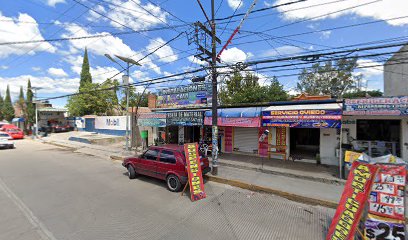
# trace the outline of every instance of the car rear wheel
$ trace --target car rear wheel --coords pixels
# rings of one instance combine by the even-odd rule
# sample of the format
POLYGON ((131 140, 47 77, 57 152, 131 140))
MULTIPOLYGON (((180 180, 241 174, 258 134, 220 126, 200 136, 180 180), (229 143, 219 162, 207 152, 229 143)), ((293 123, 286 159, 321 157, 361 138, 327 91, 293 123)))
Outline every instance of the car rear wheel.
POLYGON ((176 192, 180 191, 182 186, 181 183, 179 179, 176 175, 172 174, 169 174, 166 179, 167 187, 170 191, 175 192, 176 192))
POLYGON ((128 167, 127 165, 129 179, 134 179, 136 178, 136 174, 135 170, 133 166, 129 164, 128 167))

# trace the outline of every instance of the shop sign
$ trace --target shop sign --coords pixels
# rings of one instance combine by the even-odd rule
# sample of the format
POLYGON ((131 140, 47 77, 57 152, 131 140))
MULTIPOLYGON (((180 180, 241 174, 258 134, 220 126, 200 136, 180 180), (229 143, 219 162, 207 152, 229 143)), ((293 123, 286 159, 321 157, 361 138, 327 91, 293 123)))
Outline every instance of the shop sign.
POLYGON ((408 96, 401 97, 388 97, 370 98, 350 99, 346 99, 343 108, 344 108, 343 115, 366 115, 389 116, 393 116, 408 115, 408 96))
POLYGON ((341 198, 337 209, 333 219, 326 239, 329 240, 336 240, 338 239, 349 240, 353 239, 356 231, 366 203, 368 199, 372 184, 378 170, 378 166, 358 162, 354 162, 353 164, 341 198))
POLYGON ((211 83, 202 83, 200 84, 193 84, 186 86, 174 87, 161 90, 158 94, 157 102, 157 106, 160 108, 188 107, 204 107, 211 106, 212 98, 212 88, 211 83))
POLYGON ((178 112, 171 112, 166 114, 167 119, 166 120, 168 126, 173 126, 171 125, 178 126, 202 126, 203 124, 203 112, 201 111, 180 111, 178 112))
MULTIPOLYGON (((260 127, 260 118, 258 117, 253 117, 233 118, 219 117, 218 116, 217 121, 218 126, 222 126, 241 127, 260 127)), ((205 125, 212 125, 212 117, 205 117, 204 122, 205 125)))
POLYGON ((150 113, 146 114, 141 114, 138 116, 137 123, 139 126, 154 127, 165 127, 166 125, 166 114, 150 113))
POLYGON ((187 143, 189 144, 184 144, 184 149, 186 157, 187 169, 188 174, 191 197, 191 201, 196 201, 201 199, 206 198, 206 194, 204 190, 204 186, 199 155, 197 143, 187 143))
POLYGON ((398 221, 390 221, 386 219, 380 218, 369 214, 365 223, 365 239, 370 240, 387 239, 391 239, 400 240, 405 239, 405 223, 398 221))
POLYGON ((116 130, 126 130, 126 116, 101 116, 95 118, 95 129, 99 129, 116 130))
POLYGON ((267 127, 280 127, 303 128, 341 128, 341 123, 342 111, 339 109, 335 110, 284 110, 262 111, 262 126, 267 127))

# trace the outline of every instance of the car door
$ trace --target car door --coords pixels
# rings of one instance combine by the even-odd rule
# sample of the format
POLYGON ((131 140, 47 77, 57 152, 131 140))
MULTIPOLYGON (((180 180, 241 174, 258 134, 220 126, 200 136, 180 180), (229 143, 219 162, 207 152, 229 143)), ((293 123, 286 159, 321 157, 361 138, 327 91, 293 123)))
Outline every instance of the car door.
POLYGON ((174 151, 170 150, 166 150, 162 149, 160 153, 159 158, 157 162, 157 177, 161 179, 165 179, 168 172, 176 172, 177 164, 176 157, 174 151))
POLYGON ((157 169, 157 158, 159 154, 159 149, 154 148, 150 148, 152 149, 149 149, 143 154, 139 160, 139 165, 140 173, 144 175, 152 176, 153 177, 157 177, 157 173, 156 175, 157 169))

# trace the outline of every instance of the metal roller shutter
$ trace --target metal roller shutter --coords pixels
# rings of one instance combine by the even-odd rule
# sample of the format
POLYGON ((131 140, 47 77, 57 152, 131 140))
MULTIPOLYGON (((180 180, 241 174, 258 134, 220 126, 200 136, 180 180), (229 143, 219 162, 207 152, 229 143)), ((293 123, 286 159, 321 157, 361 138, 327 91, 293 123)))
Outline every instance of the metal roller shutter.
POLYGON ((238 127, 234 128, 234 149, 238 149, 239 152, 253 153, 258 150, 258 128, 236 128, 238 127))

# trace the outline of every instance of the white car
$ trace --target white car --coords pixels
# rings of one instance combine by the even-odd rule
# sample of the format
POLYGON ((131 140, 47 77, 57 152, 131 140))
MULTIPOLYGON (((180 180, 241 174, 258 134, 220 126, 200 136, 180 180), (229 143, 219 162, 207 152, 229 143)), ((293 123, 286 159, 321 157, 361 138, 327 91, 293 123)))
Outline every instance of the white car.
POLYGON ((4 132, 0 132, 0 148, 6 148, 11 149, 15 148, 14 142, 12 140, 11 142, 12 138, 9 134, 8 134, 4 132))

